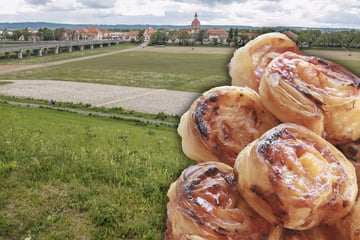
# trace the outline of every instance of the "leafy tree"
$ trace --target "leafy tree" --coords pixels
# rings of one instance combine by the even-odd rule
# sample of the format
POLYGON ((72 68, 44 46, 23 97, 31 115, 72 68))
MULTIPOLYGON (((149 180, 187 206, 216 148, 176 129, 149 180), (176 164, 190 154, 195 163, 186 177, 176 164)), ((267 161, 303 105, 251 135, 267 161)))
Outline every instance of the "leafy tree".
POLYGON ((31 38, 29 37, 33 34, 27 29, 29 28, 26 28, 20 31, 22 36, 23 36, 25 41, 27 41, 31 38))
POLYGON ((323 33, 316 39, 315 44, 323 47, 328 47, 330 45, 330 41, 329 37, 327 33, 323 33))
POLYGON ((14 40, 18 40, 20 38, 21 34, 20 30, 17 30, 13 31, 12 39, 14 40))
POLYGON ((12 36, 11 35, 9 32, 10 31, 6 28, 4 28, 2 32, 2 34, 3 38, 7 39, 11 39, 12 36))
POLYGON ((145 29, 140 29, 142 30, 139 30, 138 36, 139 42, 142 42, 140 43, 144 42, 144 35, 145 29))
POLYGON ((241 31, 238 35, 236 44, 240 46, 241 46, 245 45, 248 41, 249 39, 247 34, 245 33, 247 32, 241 31))
POLYGON ((198 36, 199 39, 197 39, 201 41, 201 44, 203 44, 204 36, 206 31, 207 30, 204 29, 200 30, 200 31, 198 35, 198 36))
POLYGON ((150 44, 156 45, 161 44, 165 44, 166 41, 168 41, 168 37, 166 33, 162 31, 156 31, 150 38, 150 44))
POLYGON ((228 38, 228 42, 232 42, 234 38, 234 29, 232 28, 229 29, 228 38))
POLYGON ((184 30, 179 30, 177 33, 177 37, 179 40, 179 44, 182 44, 189 43, 187 42, 191 39, 191 35, 188 31, 184 30))
POLYGON ((212 39, 215 46, 218 44, 218 37, 217 39, 216 37, 212 39))
POLYGON ((54 40, 55 38, 55 34, 54 30, 50 29, 45 27, 46 28, 40 28, 38 31, 39 36, 40 34, 40 39, 43 40, 47 41, 50 40, 54 40))
POLYGON ((237 27, 234 32, 234 37, 238 37, 239 31, 239 29, 237 27))
POLYGON ((316 43, 318 38, 320 37, 321 33, 321 31, 319 30, 303 30, 298 33, 298 41, 302 43, 307 43, 309 46, 310 47, 315 43, 316 43))
POLYGON ((273 32, 275 31, 271 28, 267 27, 262 27, 264 28, 261 28, 255 31, 259 34, 259 35, 267 33, 273 32))

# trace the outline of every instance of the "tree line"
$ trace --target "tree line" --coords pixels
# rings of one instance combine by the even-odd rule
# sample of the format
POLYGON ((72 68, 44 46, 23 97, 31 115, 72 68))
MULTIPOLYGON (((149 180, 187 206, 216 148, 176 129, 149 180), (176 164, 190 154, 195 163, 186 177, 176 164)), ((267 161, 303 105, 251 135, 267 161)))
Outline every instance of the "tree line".
POLYGON ((307 43, 309 47, 335 47, 356 48, 360 48, 360 31, 353 30, 343 31, 322 32, 319 30, 303 30, 298 33, 298 42, 307 43))
MULTIPOLYGON (((297 35, 297 39, 292 39, 301 47, 331 47, 360 48, 360 31, 358 30, 325 31, 317 30, 286 30, 291 31, 297 35)), ((165 29, 162 29, 153 34, 150 40, 150 44, 165 44, 171 42, 175 43, 175 38, 178 45, 191 45, 197 42, 202 42, 205 30, 201 30, 194 38, 187 30, 179 30, 169 31, 165 29)), ((227 43, 233 46, 240 47, 246 44, 250 40, 259 35, 266 33, 277 31, 276 29, 268 28, 262 28, 254 30, 234 28, 229 28, 228 34, 227 43)))
MULTIPOLYGON (((287 30, 293 32, 298 36, 297 39, 292 39, 301 47, 335 47, 356 48, 360 48, 360 30, 350 30, 332 31, 310 30, 287 30)), ((250 40, 251 34, 258 35, 269 32, 273 32, 276 30, 269 28, 262 28, 258 30, 252 31, 248 31, 244 29, 235 29, 231 28, 229 31, 228 42, 230 43, 232 42, 239 46, 243 45, 250 40)))
MULTIPOLYGON (((360 30, 354 30, 328 31, 314 30, 289 30, 296 34, 299 37, 295 40, 300 47, 332 47, 355 48, 360 48, 360 30)), ((18 40, 21 38, 26 41, 35 39, 43 41, 56 40, 62 40, 63 33, 66 32, 69 39, 74 39, 75 34, 75 30, 67 30, 63 28, 52 29, 46 28, 40 28, 34 33, 27 28, 11 31, 5 28, 2 32, 2 38, 12 40, 18 40)), ((205 31, 204 29, 195 35, 190 34, 187 30, 175 30, 159 29, 151 36, 150 43, 153 44, 164 44, 170 41, 171 42, 181 45, 191 45, 197 42, 202 42, 205 31)), ((227 44, 239 47, 244 45, 255 36, 265 33, 277 31, 276 29, 268 28, 261 28, 254 30, 234 28, 229 28, 228 33, 227 44)), ((141 39, 144 32, 142 28, 139 32, 139 38, 141 39)))
POLYGON ((46 41, 57 40, 63 40, 62 37, 64 32, 71 36, 75 36, 75 30, 67 30, 63 28, 52 29, 44 27, 46 28, 40 28, 36 31, 35 32, 31 31, 27 28, 10 31, 6 28, 2 31, 2 35, 5 39, 10 40, 15 40, 15 41, 20 39, 25 41, 36 40, 46 41))

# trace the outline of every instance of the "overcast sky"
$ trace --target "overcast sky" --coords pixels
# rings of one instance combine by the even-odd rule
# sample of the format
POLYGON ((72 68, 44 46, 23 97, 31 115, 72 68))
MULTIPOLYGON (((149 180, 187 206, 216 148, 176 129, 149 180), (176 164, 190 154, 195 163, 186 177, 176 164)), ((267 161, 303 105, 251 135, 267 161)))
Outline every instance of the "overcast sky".
POLYGON ((138 24, 161 25, 165 24, 174 25, 190 25, 196 11, 197 12, 202 25, 229 25, 272 26, 328 27, 347 27, 360 29, 360 0, 256 0, 242 0, 238 1, 226 0, 114 0, 0 0, 0 22, 18 22, 29 21, 33 22, 40 21, 58 23, 83 24, 138 24))

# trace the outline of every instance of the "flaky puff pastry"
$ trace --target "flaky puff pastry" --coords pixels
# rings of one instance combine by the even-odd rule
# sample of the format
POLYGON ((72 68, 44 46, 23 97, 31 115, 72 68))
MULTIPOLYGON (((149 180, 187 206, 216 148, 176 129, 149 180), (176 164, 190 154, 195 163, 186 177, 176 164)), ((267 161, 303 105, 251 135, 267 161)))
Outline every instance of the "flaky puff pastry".
POLYGON ((266 239, 271 229, 271 225, 253 211, 241 197, 236 186, 233 168, 223 163, 217 162, 206 162, 191 166, 184 170, 181 175, 175 182, 171 184, 168 194, 169 201, 167 205, 167 229, 165 235, 165 239, 169 240, 186 239, 204 239, 208 240, 243 239, 261 240, 266 239))
POLYGON ((338 144, 360 138, 360 79, 356 76, 339 65, 316 57, 303 56, 291 52, 287 52, 282 54, 269 63, 263 75, 259 88, 259 92, 260 98, 265 107, 283 122, 291 122, 305 126, 324 137, 333 144, 338 144))
POLYGON ((290 39, 284 34, 277 32, 263 34, 250 41, 243 47, 237 49, 234 53, 228 65, 229 73, 232 79, 232 85, 239 86, 247 86, 257 91, 264 70, 269 62, 283 52, 290 51, 301 54, 295 42, 290 39))
POLYGON ((271 223, 295 230, 305 230, 323 224, 333 224, 348 213, 354 204, 358 190, 355 170, 353 166, 340 151, 327 141, 303 126, 289 123, 283 123, 270 130, 258 139, 248 145, 239 155, 235 162, 234 169, 238 183, 238 187, 242 195, 252 208, 271 223))
POLYGON ((340 232, 335 226, 326 225, 322 225, 306 230, 293 230, 284 228, 280 226, 276 226, 271 232, 269 237, 268 240, 338 240, 342 239, 342 236, 340 232))
POLYGON ((353 141, 337 145, 337 146, 341 152, 345 153, 344 154, 349 160, 360 163, 360 139, 355 140, 357 141, 353 141))
POLYGON ((182 139, 182 145, 183 151, 189 158, 199 162, 210 161, 220 161, 232 166, 238 154, 246 145, 260 136, 266 131, 275 126, 280 122, 262 106, 258 94, 253 90, 247 87, 227 86, 222 86, 211 89, 203 94, 193 102, 190 108, 181 118, 178 128, 178 132, 182 139))
POLYGON ((354 206, 348 215, 342 219, 338 222, 337 222, 336 226, 341 233, 342 237, 338 239, 355 240, 360 240, 360 199, 358 198, 354 206))
MULTIPOLYGON (((348 158, 355 168, 357 177, 357 182, 359 187, 360 185, 360 139, 358 139, 358 140, 350 142, 337 145, 337 148, 348 158)), ((360 192, 358 192, 358 197, 360 193, 360 192)))

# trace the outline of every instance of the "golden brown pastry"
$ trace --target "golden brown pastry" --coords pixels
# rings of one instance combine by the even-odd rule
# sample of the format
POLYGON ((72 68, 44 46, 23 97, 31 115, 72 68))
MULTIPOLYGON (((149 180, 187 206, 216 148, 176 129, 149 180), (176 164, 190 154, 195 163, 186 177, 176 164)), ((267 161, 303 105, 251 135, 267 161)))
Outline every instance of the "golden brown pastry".
POLYGON ((260 98, 265 107, 283 122, 290 122, 302 125, 312 130, 334 144, 338 144, 360 138, 360 79, 355 75, 338 65, 334 63, 315 57, 303 56, 291 52, 287 52, 282 54, 269 63, 263 75, 259 88, 259 92, 260 98))
POLYGON ((181 118, 178 130, 179 135, 182 137, 182 147, 184 152, 189 158, 200 162, 209 161, 220 161, 232 166, 239 152, 250 142, 254 140, 267 130, 277 125, 280 122, 274 117, 264 108, 260 102, 258 94, 253 89, 234 86, 224 86, 211 89, 194 101, 190 108, 181 118))
POLYGON ((358 140, 345 143, 337 145, 337 146, 344 154, 349 160, 360 163, 360 139, 358 139, 358 140))
MULTIPOLYGON (((358 140, 350 142, 337 145, 337 148, 348 158, 355 168, 357 177, 357 182, 359 187, 360 185, 360 139, 358 139, 358 140)), ((358 196, 360 193, 360 192, 358 192, 358 196)))
POLYGON ((341 233, 342 235, 341 239, 354 240, 360 240, 360 202, 358 198, 353 208, 349 214, 338 222, 337 223, 336 225, 338 229, 341 233))
POLYGON ((354 204, 358 189, 354 167, 338 149, 321 137, 303 126, 289 123, 283 123, 270 130, 258 139, 250 144, 241 152, 236 160, 234 168, 238 183, 238 187, 246 202, 257 212, 271 223, 295 230, 305 230, 323 224, 331 225, 347 214, 354 204))
POLYGON ((270 234, 269 239, 270 240, 338 240, 342 239, 342 237, 339 231, 333 226, 326 225, 322 225, 322 226, 315 227, 307 230, 294 230, 288 229, 278 226, 273 229, 270 234))
POLYGON ((264 70, 269 62, 280 54, 287 51, 291 51, 296 53, 300 53, 300 51, 295 43, 285 35, 277 32, 274 32, 261 35, 254 39, 248 42, 245 46, 240 48, 235 51, 228 65, 230 75, 232 79, 232 85, 239 86, 247 86, 257 91, 264 70))
POLYGON ((167 229, 165 235, 165 239, 169 240, 186 239, 204 239, 209 240, 242 239, 261 240, 266 239, 271 229, 271 225, 253 211, 241 197, 237 189, 234 175, 233 168, 223 163, 217 162, 206 162, 191 166, 184 170, 178 180, 172 183, 168 192, 169 201, 167 205, 167 229))

